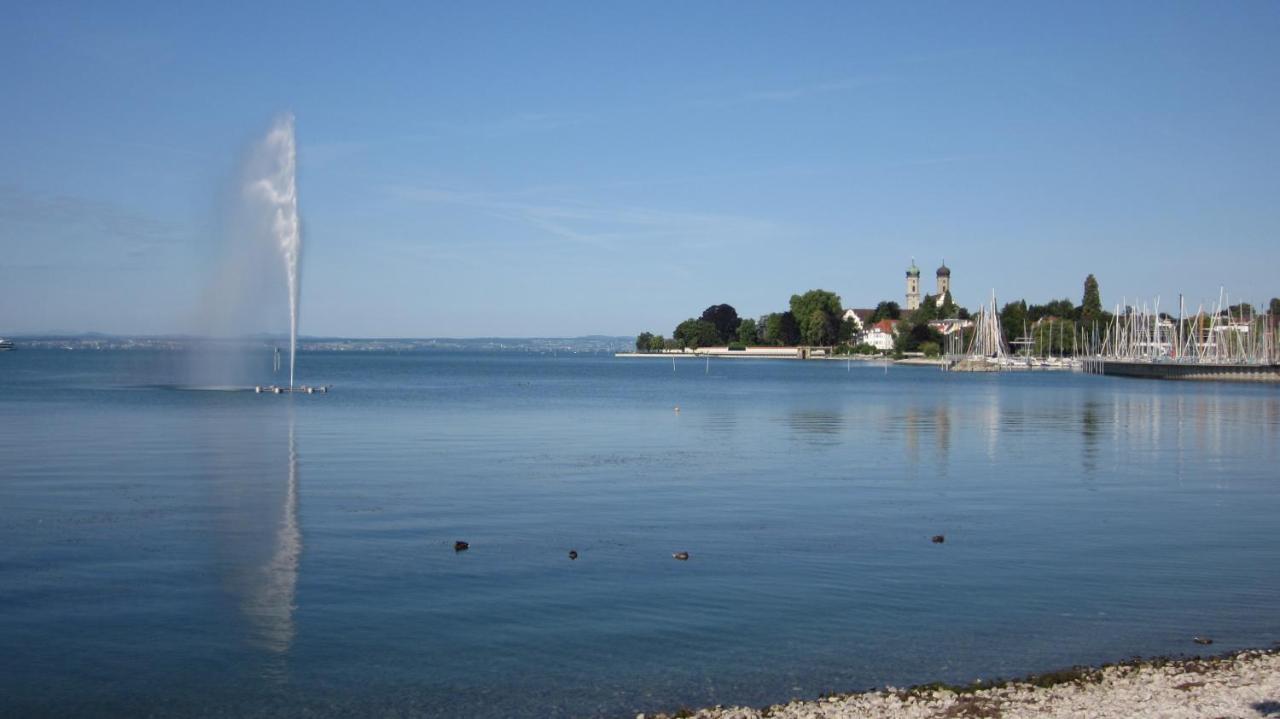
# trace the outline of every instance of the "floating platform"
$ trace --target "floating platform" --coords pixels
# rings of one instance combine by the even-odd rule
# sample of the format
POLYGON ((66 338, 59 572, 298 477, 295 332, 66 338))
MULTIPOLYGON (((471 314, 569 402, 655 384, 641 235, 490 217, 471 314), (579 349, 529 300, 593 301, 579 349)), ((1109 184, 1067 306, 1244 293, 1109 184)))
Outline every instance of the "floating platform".
POLYGON ((1085 369, 1086 373, 1140 378, 1179 380, 1280 383, 1280 364, 1246 364, 1171 362, 1154 362, 1110 360, 1098 358, 1086 360, 1085 369))
POLYGON ((332 385, 314 386, 302 385, 292 386, 258 385, 254 387, 254 393, 268 393, 273 394, 296 393, 314 394, 317 393, 327 393, 332 385))

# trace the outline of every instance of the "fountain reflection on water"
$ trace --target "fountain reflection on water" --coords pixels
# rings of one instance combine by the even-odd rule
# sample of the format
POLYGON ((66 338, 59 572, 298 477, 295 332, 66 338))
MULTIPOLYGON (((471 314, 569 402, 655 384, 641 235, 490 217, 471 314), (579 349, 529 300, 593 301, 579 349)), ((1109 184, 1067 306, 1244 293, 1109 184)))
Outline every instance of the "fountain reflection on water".
POLYGON ((273 680, 282 681, 286 678, 286 661, 296 635, 294 619, 300 558, 303 544, 298 517, 299 489, 298 455, 293 411, 291 407, 288 416, 287 471, 284 492, 270 547, 271 551, 264 562, 252 569, 246 577, 240 600, 240 608, 248 623, 248 643, 269 653, 265 674, 273 680))

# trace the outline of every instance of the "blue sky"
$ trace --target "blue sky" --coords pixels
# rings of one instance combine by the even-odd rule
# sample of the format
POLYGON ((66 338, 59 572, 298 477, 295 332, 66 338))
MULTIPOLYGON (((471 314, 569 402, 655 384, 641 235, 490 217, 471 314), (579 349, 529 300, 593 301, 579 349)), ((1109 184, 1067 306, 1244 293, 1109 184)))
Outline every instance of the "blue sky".
MULTIPOLYGON (((785 308, 790 294, 819 286, 840 293, 847 307, 903 298, 903 270, 914 255, 927 276, 945 257, 959 302, 975 307, 994 288, 1002 299, 1079 298, 1084 275, 1096 273, 1107 306, 1128 297, 1211 300, 1223 284, 1234 297, 1262 303, 1280 291, 1280 3, 440 3, 300 4, 58 3, 8 3, 0 38, 0 333, 59 330, 157 333, 191 331, 211 297, 208 286, 227 234, 227 209, 246 148, 285 110, 297 114, 303 246, 302 333, 360 336, 532 336, 664 332, 713 303, 728 302, 749 316, 785 308)), ((267 326, 287 330, 285 311, 264 306, 267 326)))

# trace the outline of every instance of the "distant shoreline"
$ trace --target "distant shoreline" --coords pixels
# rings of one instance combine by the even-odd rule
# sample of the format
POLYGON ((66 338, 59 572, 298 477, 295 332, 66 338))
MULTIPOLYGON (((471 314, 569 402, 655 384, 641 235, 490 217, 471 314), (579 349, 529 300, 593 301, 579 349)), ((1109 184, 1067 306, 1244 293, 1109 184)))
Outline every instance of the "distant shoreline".
POLYGON ((801 361, 852 361, 883 364, 930 366, 941 366, 947 363, 943 358, 912 357, 900 359, 879 355, 824 355, 801 357, 795 347, 787 348, 753 348, 743 351, 714 348, 681 352, 654 352, 650 353, 630 352, 619 352, 614 354, 615 358, 628 359, 644 358, 653 359, 693 359, 716 358, 801 361))

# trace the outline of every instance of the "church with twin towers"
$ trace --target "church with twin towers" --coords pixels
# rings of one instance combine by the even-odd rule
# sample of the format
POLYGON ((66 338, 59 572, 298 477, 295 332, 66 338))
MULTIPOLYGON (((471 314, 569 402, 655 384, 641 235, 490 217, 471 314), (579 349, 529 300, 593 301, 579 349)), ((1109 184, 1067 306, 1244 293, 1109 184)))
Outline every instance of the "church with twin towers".
MULTIPOLYGON (((906 272, 906 311, 913 311, 919 308, 921 303, 920 284, 920 271, 913 258, 910 266, 906 272)), ((941 304, 944 298, 950 291, 950 279, 951 271, 945 264, 945 259, 942 264, 936 271, 936 295, 935 302, 941 304)))

